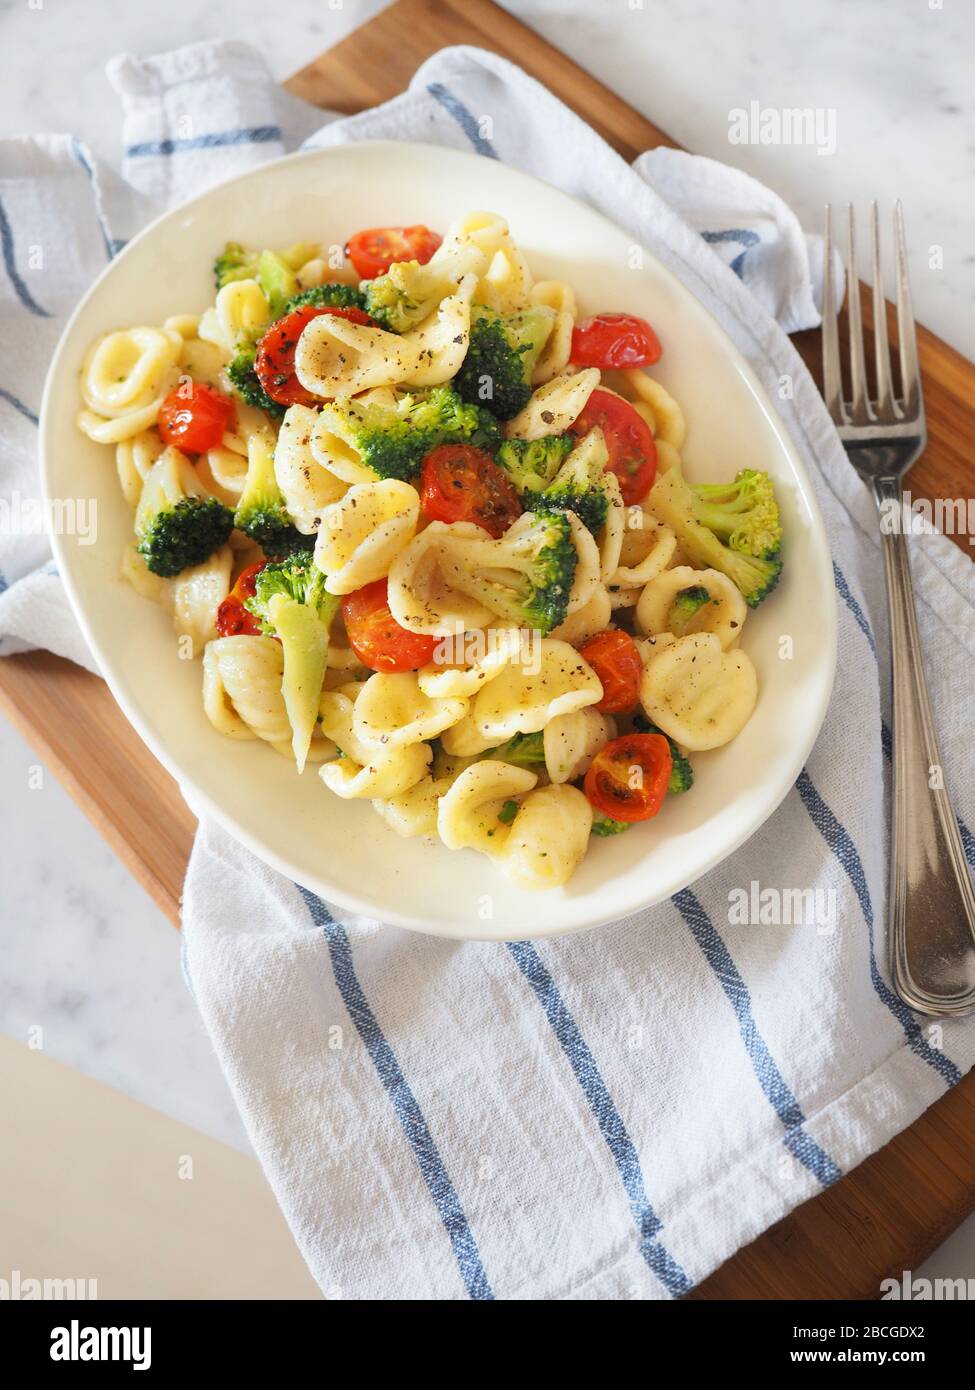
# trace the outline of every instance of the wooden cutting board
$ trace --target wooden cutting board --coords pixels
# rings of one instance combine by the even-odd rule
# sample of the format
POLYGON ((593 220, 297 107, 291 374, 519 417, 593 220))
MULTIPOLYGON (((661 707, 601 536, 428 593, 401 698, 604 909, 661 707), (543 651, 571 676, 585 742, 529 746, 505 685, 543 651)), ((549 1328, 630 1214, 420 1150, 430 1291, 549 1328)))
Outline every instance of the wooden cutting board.
MULTIPOLYGON (((690 1296, 703 1299, 876 1298, 881 1278, 917 1266, 975 1207, 975 1073, 971 1073, 909 1128, 823 1195, 803 1205, 723 1265, 690 1296)), ((100 680, 45 652, 0 660, 0 704, 173 923, 178 926, 180 892, 196 824, 171 777, 152 759, 100 680)), ((518 62, 581 115, 629 161, 645 149, 675 142, 553 47, 488 0, 400 0, 287 82, 291 92, 317 105, 352 114, 403 91, 417 66, 444 45, 477 44, 518 62)), ((929 450, 910 476, 913 494, 931 498, 967 495, 971 488, 965 457, 975 430, 975 366, 931 334, 920 330, 920 349, 930 436, 929 450)), ((805 333, 796 340, 807 362, 819 380, 818 335, 805 333)), ((864 297, 864 313, 869 323, 870 302, 864 297)))

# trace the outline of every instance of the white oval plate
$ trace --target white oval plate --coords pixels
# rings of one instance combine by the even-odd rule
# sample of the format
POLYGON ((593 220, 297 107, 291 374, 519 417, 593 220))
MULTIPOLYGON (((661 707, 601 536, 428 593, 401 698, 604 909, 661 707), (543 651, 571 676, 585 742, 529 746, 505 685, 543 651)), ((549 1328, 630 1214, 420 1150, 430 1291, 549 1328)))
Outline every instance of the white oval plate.
POLYGON ((731 853, 768 818, 791 788, 824 719, 835 670, 835 607, 829 547, 813 491, 794 448, 752 371, 702 305, 648 253, 642 271, 629 269, 630 238, 603 216, 537 180, 489 159, 418 144, 375 142, 292 156, 237 177, 159 219, 131 242, 96 282, 70 320, 52 364, 41 410, 42 477, 48 498, 97 498, 97 544, 85 546, 70 536, 54 537, 55 555, 79 624, 119 705, 156 757, 187 788, 193 803, 274 868, 343 908, 416 930, 460 938, 513 940, 579 930, 626 916, 676 893, 731 853), (77 430, 79 368, 89 342, 104 331, 202 310, 213 298, 211 262, 226 240, 273 247, 303 239, 340 244, 357 227, 422 222, 442 229, 461 211, 486 207, 505 215, 537 278, 563 278, 576 289, 583 312, 631 310, 651 320, 665 348, 655 373, 680 402, 688 421, 685 468, 692 479, 728 479, 743 466, 767 469, 775 480, 786 536, 786 569, 776 594, 748 621, 742 643, 759 671, 760 697, 752 720, 732 745, 696 758, 693 792, 669 800, 656 822, 594 845, 566 889, 532 894, 514 887, 481 855, 396 836, 367 804, 340 800, 325 790, 313 768, 299 778, 290 764, 265 745, 230 741, 214 731, 201 708, 201 663, 179 660, 168 614, 142 599, 119 577, 119 558, 131 535, 131 515, 117 484, 113 450, 91 442, 77 430), (792 659, 780 659, 779 638, 792 637, 792 659))

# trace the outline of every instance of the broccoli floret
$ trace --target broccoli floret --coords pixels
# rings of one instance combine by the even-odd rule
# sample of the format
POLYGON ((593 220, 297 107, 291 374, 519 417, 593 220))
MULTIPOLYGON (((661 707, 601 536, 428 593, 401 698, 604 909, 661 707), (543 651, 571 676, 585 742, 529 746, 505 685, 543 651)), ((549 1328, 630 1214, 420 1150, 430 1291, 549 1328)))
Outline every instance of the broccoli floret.
POLYGON ((620 822, 598 811, 593 814, 591 829, 591 834, 601 837, 613 836, 624 832, 632 828, 633 822, 620 822))
POLYGON ((720 484, 698 484, 691 487, 695 519, 719 536, 734 550, 760 558, 774 558, 777 554, 782 542, 782 526, 771 480, 767 473, 751 469, 738 471, 733 482, 720 484))
POLYGON ((506 470, 519 493, 542 491, 554 478, 577 443, 576 436, 565 434, 545 436, 534 440, 515 438, 504 440, 497 454, 497 462, 506 470))
POLYGON ((243 279, 257 279, 269 300, 276 291, 282 292, 285 298, 294 293, 297 286, 288 290, 295 272, 318 253, 318 247, 310 243, 299 243, 278 252, 268 251, 257 252, 235 242, 228 242, 213 264, 217 290, 232 282, 243 279))
POLYGON ((657 520, 675 532, 679 548, 693 567, 717 569, 733 581, 742 593, 749 607, 755 608, 772 590, 778 581, 783 566, 777 556, 752 556, 730 548, 710 529, 696 519, 694 494, 683 478, 678 466, 672 466, 658 477, 647 499, 647 506, 657 520))
POLYGON ((454 293, 457 284, 436 264, 422 265, 416 260, 392 263, 387 273, 362 283, 365 310, 389 331, 400 333, 407 332, 431 314, 444 297, 454 293))
POLYGON ((173 577, 185 569, 202 563, 228 540, 234 524, 232 512, 215 498, 200 495, 193 467, 174 450, 167 450, 147 474, 135 519, 138 550, 150 572, 165 578, 173 577))
POLYGON ((683 636, 689 624, 703 605, 711 601, 710 594, 704 586, 697 585, 688 587, 678 592, 668 613, 667 627, 676 636, 683 636))
POLYGON ((298 292, 299 287, 295 273, 279 254, 269 250, 263 250, 258 259, 256 278, 267 299, 273 320, 281 315, 288 300, 298 292))
POLYGON ((299 773, 303 770, 319 717, 321 693, 327 665, 331 624, 341 600, 326 591, 324 574, 314 565, 313 557, 306 552, 266 566, 256 576, 254 596, 246 600, 246 607, 260 619, 262 631, 278 638, 282 645, 283 667, 281 691, 292 732, 292 748, 299 773))
POLYGON ((141 536, 138 549, 150 571, 163 577, 173 577, 186 568, 201 564, 228 539, 233 526, 233 514, 215 498, 203 499, 188 497, 155 515, 141 536))
POLYGON ((440 444, 468 442, 493 453, 500 441, 500 424, 485 408, 462 401, 450 384, 429 389, 363 401, 353 398, 334 402, 324 408, 321 414, 329 429, 353 451, 359 460, 380 477, 411 481, 419 475, 425 455, 440 444))
POLYGON ((217 291, 221 289, 227 284, 238 280, 256 278, 259 255, 238 243, 228 242, 214 263, 214 273, 217 291))
POLYGON ((519 766, 531 766, 545 762, 545 757, 542 731, 529 734, 517 733, 503 744, 478 755, 483 759, 492 759, 519 766))
POLYGON ((676 794, 689 790, 693 784, 694 774, 690 761, 680 750, 676 742, 642 713, 638 712, 633 718, 633 726, 638 732, 659 734, 667 739, 672 760, 672 770, 668 785, 668 792, 676 794))
MULTIPOLYGON (((579 442, 554 479, 542 492, 538 501, 544 506, 575 513, 592 534, 598 533, 605 523, 610 500, 604 483, 607 452, 600 431, 579 442)), ((525 505, 530 508, 533 502, 526 496, 525 505)))
POLYGON ((310 305, 317 307, 340 308, 366 308, 364 297, 356 287, 344 283, 332 282, 307 289, 293 295, 284 305, 283 314, 287 314, 298 308, 310 305))
POLYGON ((248 471, 234 518, 234 524, 272 556, 287 556, 297 549, 314 547, 315 538, 298 533, 288 512, 274 472, 272 442, 262 432, 250 436, 248 451, 248 471))
POLYGON ((501 809, 498 813, 497 820, 503 824, 510 825, 518 814, 519 806, 517 801, 510 799, 504 802, 501 809))
POLYGON ((451 570, 451 582, 510 623, 547 633, 564 621, 577 563, 577 556, 568 519, 563 512, 539 510, 533 513, 524 513, 500 540, 472 542, 465 547, 465 564, 451 570))
POLYGON ((281 560, 269 562, 256 576, 254 594, 245 601, 245 607, 261 621, 262 631, 269 634, 275 633, 275 626, 269 615, 269 609, 274 595, 280 594, 313 609, 327 626, 332 622, 341 601, 340 597, 330 594, 325 587, 325 574, 315 565, 311 551, 301 550, 281 560))
POLYGON ((494 414, 503 419, 510 419, 523 408, 531 395, 531 375, 554 326, 555 316, 553 309, 539 305, 508 315, 501 315, 483 306, 476 305, 472 312, 469 349, 455 380, 456 389, 465 400, 488 405, 494 414))
POLYGON ((286 407, 272 399, 265 391, 255 371, 256 345, 250 344, 240 350, 227 366, 227 375, 237 395, 246 403, 264 410, 272 416, 279 417, 285 413, 286 407))

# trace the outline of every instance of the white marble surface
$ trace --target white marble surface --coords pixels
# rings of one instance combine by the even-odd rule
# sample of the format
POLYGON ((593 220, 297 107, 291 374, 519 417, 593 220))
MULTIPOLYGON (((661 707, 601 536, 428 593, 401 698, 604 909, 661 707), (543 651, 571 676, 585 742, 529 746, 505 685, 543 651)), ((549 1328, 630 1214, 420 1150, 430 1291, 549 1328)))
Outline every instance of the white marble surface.
MULTIPOLYGON (((969 234, 975 140, 969 59, 975 45, 975 7, 945 0, 943 7, 920 0, 821 0, 814 6, 784 6, 777 0, 624 0, 594 5, 583 0, 526 0, 507 5, 692 150, 737 164, 777 189, 794 206, 807 229, 817 229, 822 202, 902 196, 906 202, 918 316, 967 355, 975 357, 975 256, 969 234), (767 107, 812 107, 835 113, 836 151, 822 156, 811 146, 729 144, 729 113, 756 101, 767 107), (941 247, 943 269, 929 266, 933 247, 941 247)), ((0 720, 0 787, 6 828, 0 839, 0 880, 5 884, 0 940, 5 965, 0 986, 0 1030, 22 1040, 39 1024, 50 1054, 218 1138, 246 1147, 241 1128, 181 977, 176 940, 170 927, 48 773, 42 789, 29 790, 28 769, 38 761, 14 731, 0 720)), ((291 0, 274 7, 261 0, 166 0, 165 4, 120 5, 117 0, 0 0, 0 133, 70 129, 110 161, 119 154, 116 100, 101 75, 106 59, 123 49, 142 55, 203 38, 225 36, 250 40, 265 54, 275 74, 283 77, 383 7, 374 0, 291 0)), ((938 1258, 954 1276, 975 1274, 975 1224, 969 1222, 938 1258)))

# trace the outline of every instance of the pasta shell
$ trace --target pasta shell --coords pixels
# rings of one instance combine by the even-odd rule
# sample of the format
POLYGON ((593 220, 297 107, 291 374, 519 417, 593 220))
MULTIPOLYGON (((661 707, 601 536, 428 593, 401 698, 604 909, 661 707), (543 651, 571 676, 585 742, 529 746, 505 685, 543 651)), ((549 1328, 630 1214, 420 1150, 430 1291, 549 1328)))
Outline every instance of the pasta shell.
POLYGON ((520 887, 532 891, 554 888, 566 884, 583 858, 588 848, 593 815, 592 808, 581 791, 566 785, 553 785, 531 791, 521 804, 506 837, 498 860, 506 875, 520 887))
POLYGON ((325 510, 342 498, 346 490, 346 483, 333 472, 323 467, 312 450, 311 440, 318 423, 318 411, 300 404, 291 406, 283 417, 274 450, 274 472, 288 511, 296 527, 302 534, 311 535, 318 533, 325 510))
POLYGON ((648 718, 678 743, 690 751, 701 751, 724 746, 740 732, 750 718, 756 704, 758 691, 755 669, 747 655, 740 650, 723 651, 718 637, 712 633, 696 633, 681 638, 659 651, 645 666, 641 687, 641 702, 648 718))
POLYGON ((484 760, 473 764, 462 772, 439 802, 438 815, 438 832, 444 844, 450 849, 472 848, 493 856, 500 852, 511 828, 498 819, 505 802, 524 795, 536 786, 537 778, 533 772, 498 761, 484 760))
POLYGON ((683 590, 696 587, 706 589, 710 598, 689 621, 679 635, 686 635, 691 632, 711 632, 718 637, 723 649, 727 649, 737 642, 747 615, 747 605, 736 585, 726 575, 714 570, 698 571, 686 566, 679 566, 665 571, 645 587, 636 608, 637 624, 643 633, 653 636, 670 630, 669 616, 676 598, 683 590))
POLYGON ((597 752, 616 735, 616 724, 611 718, 592 708, 586 708, 566 714, 558 715, 545 726, 543 733, 543 743, 546 770, 552 783, 559 784, 575 780, 585 774, 597 752))
POLYGON ((597 703, 603 696, 602 686, 596 674, 582 656, 567 643, 547 637, 539 642, 540 653, 538 663, 511 662, 475 698, 472 710, 472 724, 490 746, 502 743, 517 733, 530 733, 542 730, 552 718, 597 703))
POLYGON ((592 391, 599 385, 600 373, 597 368, 588 368, 573 374, 557 376, 537 388, 522 411, 509 421, 505 430, 507 437, 531 440, 565 432, 581 414, 592 391))
POLYGON ((394 560, 414 535, 419 517, 419 497, 415 488, 394 478, 350 486, 342 497, 324 510, 315 550, 315 563, 326 575, 325 587, 331 594, 344 595, 387 575, 394 560))
POLYGON ((431 698, 420 689, 415 672, 389 673, 376 672, 364 685, 355 702, 353 717, 353 732, 361 744, 391 749, 432 739, 465 717, 469 702, 463 698, 431 698))

